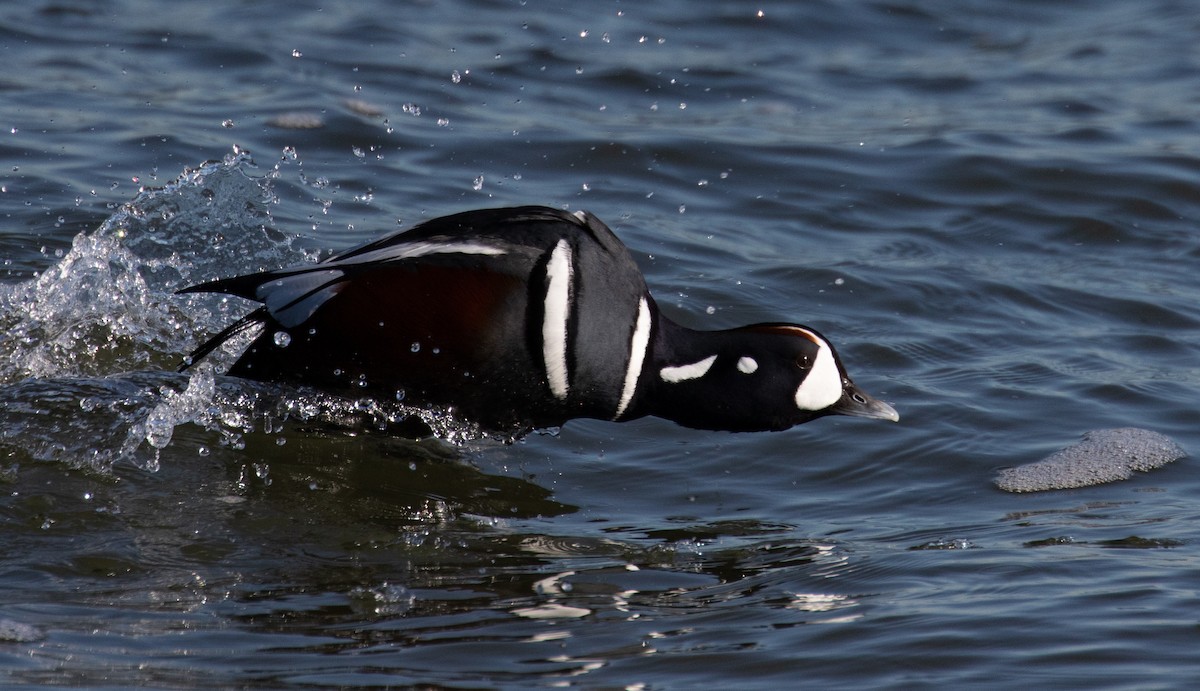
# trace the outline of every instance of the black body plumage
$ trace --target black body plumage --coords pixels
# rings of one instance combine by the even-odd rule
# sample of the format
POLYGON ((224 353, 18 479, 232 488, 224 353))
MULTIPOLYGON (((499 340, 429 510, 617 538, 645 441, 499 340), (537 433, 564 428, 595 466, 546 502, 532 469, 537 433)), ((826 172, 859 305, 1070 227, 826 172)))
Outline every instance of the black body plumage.
POLYGON ((859 391, 850 381, 832 347, 816 331, 796 325, 766 324, 719 332, 692 331, 661 316, 633 259, 618 238, 594 215, 537 206, 471 211, 434 219, 311 265, 211 281, 182 292, 221 292, 260 302, 262 306, 200 346, 188 362, 194 362, 237 333, 260 325, 264 328, 228 371, 233 376, 306 385, 334 392, 404 397, 407 402, 449 405, 468 418, 497 429, 559 425, 572 418, 630 419, 653 414, 692 427, 741 431, 781 429, 824 415, 838 413, 895 420, 895 411, 859 391))

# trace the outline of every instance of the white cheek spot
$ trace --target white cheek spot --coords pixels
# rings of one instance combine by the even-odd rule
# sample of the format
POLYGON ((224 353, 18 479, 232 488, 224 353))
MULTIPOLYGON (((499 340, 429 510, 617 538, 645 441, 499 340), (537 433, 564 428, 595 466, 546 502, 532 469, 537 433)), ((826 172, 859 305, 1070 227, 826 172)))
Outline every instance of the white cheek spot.
POLYGON ((669 383, 677 383, 683 381, 700 378, 707 373, 717 358, 715 354, 694 363, 676 366, 668 366, 661 369, 659 374, 662 381, 669 383))
POLYGON ((829 346, 823 342, 818 344, 819 348, 811 369, 796 391, 795 400, 797 407, 802 410, 817 411, 831 406, 841 398, 843 391, 842 378, 829 346))
POLYGON ((747 374, 753 374, 758 368, 758 363, 752 358, 748 356, 742 356, 737 363, 737 369, 741 372, 747 374))
POLYGON ((648 350, 652 327, 652 317, 647 299, 643 296, 639 301, 638 310, 634 331, 631 338, 629 360, 620 398, 613 419, 619 419, 624 413, 635 393, 643 364, 648 350))
POLYGON ((560 400, 565 399, 569 393, 567 363, 567 332, 570 303, 570 293, 572 270, 570 247, 566 240, 560 240, 552 252, 546 268, 547 285, 544 306, 542 332, 543 360, 551 393, 560 400))

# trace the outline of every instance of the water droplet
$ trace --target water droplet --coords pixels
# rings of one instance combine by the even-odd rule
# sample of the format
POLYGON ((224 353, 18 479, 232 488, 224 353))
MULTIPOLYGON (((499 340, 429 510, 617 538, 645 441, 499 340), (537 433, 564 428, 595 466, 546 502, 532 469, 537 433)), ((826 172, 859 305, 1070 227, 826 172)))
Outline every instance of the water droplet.
POLYGON ((458 70, 454 70, 451 75, 451 79, 453 83, 457 84, 461 82, 462 78, 461 74, 458 70))
POLYGON ((416 353, 420 351, 421 347, 420 342, 413 342, 410 347, 410 352, 416 353))
POLYGON ((484 176, 481 174, 473 180, 472 184, 473 190, 478 191, 482 189, 484 181, 484 176))
POLYGON ((287 332, 281 331, 276 331, 273 337, 274 342, 278 347, 285 348, 291 343, 291 337, 287 332))
POLYGON ((293 58, 298 58, 302 57, 302 53, 299 49, 294 49, 291 54, 293 58))

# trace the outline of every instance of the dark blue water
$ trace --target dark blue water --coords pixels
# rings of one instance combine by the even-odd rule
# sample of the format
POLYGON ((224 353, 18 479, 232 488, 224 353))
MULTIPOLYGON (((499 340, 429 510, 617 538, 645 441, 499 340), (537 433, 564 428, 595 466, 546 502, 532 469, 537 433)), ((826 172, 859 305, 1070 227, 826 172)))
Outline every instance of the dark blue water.
POLYGON ((1186 687, 1200 675, 1200 476, 1191 457, 1120 483, 1019 496, 992 486, 997 469, 1038 460, 1094 429, 1128 426, 1157 430, 1196 452, 1200 371, 1200 124, 1200 16, 1191 2, 576 3, 498 2, 71 2, 8 3, 0 11, 0 478, 0 673, 4 686, 301 687, 363 686, 687 688, 1186 687), (387 402, 331 400, 245 384, 211 369, 173 375, 182 354, 248 308, 236 300, 173 294, 192 282, 309 260, 438 214, 525 202, 592 210, 630 245, 663 309, 689 326, 718 328, 771 319, 808 323, 833 339, 858 383, 900 409, 901 424, 829 418, 780 434, 693 432, 653 418, 625 424, 581 420, 509 445, 438 417, 443 443, 388 433, 405 411, 387 402))

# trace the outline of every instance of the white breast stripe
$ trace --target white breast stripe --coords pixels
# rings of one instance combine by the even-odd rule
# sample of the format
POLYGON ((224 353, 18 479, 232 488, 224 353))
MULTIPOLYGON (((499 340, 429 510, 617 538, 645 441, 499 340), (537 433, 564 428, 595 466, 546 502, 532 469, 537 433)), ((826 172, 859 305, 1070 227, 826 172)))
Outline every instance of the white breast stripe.
POLYGON ((652 326, 650 309, 646 298, 642 297, 639 302, 637 321, 631 339, 629 360, 620 400, 613 419, 619 419, 625 412, 635 393, 643 364, 648 350, 652 326))
POLYGON ((660 377, 664 382, 671 383, 676 383, 687 380, 700 378, 707 373, 717 358, 715 354, 694 363, 684 365, 663 367, 660 371, 660 377))
POLYGON ((758 369, 758 363, 754 359, 748 356, 742 356, 737 363, 737 369, 741 372, 747 374, 752 374, 758 369))
POLYGON ((545 298, 542 331, 543 359, 551 392, 557 399, 564 400, 569 393, 569 380, 567 368, 567 333, 570 308, 570 291, 572 279, 571 248, 566 240, 560 240, 552 252, 546 268, 547 285, 545 298))
POLYGON ((798 409, 813 411, 821 410, 834 404, 841 398, 843 390, 842 379, 829 346, 821 341, 812 367, 796 391, 795 400, 798 409))

